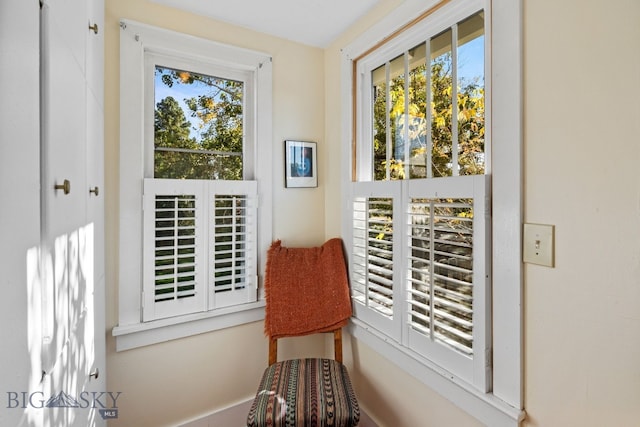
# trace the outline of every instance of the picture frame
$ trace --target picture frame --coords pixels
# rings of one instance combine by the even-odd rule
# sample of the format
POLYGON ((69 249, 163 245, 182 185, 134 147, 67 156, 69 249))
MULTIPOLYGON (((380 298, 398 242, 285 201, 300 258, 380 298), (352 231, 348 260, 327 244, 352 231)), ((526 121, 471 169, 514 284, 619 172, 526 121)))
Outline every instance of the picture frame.
POLYGON ((291 140, 284 140, 285 160, 285 188, 291 188, 318 187, 317 172, 317 144, 314 142, 291 140))

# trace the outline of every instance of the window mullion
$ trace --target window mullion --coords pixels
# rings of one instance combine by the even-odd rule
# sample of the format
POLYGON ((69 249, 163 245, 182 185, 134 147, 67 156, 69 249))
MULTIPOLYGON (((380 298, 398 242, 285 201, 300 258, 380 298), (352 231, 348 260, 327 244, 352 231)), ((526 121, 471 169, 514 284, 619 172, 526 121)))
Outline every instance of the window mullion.
POLYGON ((432 98, 431 83, 431 44, 428 39, 425 43, 425 52, 426 50, 425 59, 426 69, 425 71, 426 75, 425 79, 426 99, 425 106, 426 110, 425 114, 426 120, 426 174, 427 178, 433 178, 432 163, 432 152, 433 148, 432 133, 432 126, 431 128, 432 119, 431 96, 432 98))
POLYGON ((459 176, 459 165, 458 154, 459 150, 458 145, 459 140, 458 135, 458 100, 457 57, 458 33, 458 25, 454 24, 451 28, 451 58, 452 63, 451 78, 451 89, 452 102, 451 106, 452 110, 451 128, 452 142, 452 176, 459 176))
POLYGON ((410 179, 410 172, 409 168, 411 145, 409 138, 409 115, 410 93, 409 89, 410 85, 409 66, 409 55, 408 51, 404 51, 404 75, 405 79, 404 90, 404 129, 403 133, 404 143, 404 173, 405 179, 410 179))
POLYGON ((170 147, 154 147, 154 151, 159 152, 171 152, 193 154, 203 155, 207 155, 220 156, 218 155, 233 157, 243 156, 243 152, 232 152, 215 150, 195 149, 190 149, 170 147))
POLYGON ((390 181, 391 177, 391 160, 392 146, 391 123, 390 117, 391 103, 391 95, 390 62, 386 61, 385 66, 385 130, 386 148, 385 152, 386 156, 385 179, 390 181))

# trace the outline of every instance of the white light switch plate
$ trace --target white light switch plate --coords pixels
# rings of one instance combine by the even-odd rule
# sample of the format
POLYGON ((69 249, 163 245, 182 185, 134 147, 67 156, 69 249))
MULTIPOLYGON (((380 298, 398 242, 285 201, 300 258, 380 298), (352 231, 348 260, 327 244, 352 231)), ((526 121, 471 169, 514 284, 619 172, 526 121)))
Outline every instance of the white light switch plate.
POLYGON ((525 223, 523 233, 523 262, 541 265, 550 267, 554 267, 554 225, 535 224, 525 223))

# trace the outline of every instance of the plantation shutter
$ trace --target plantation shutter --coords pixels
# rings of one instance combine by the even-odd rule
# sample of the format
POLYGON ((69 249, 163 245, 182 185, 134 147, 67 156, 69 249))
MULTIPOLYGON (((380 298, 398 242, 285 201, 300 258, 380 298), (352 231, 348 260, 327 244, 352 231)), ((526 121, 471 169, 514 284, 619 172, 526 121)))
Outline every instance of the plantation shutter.
POLYGON ((201 311, 205 308, 206 295, 205 280, 206 262, 202 250, 206 229, 206 202, 204 190, 204 182, 191 180, 145 179, 144 184, 143 229, 143 284, 144 288, 143 307, 143 320, 147 321, 201 311))
POLYGON ((227 181, 144 179, 143 281, 144 290, 143 305, 143 322, 209 310, 257 301, 257 181, 227 181))
POLYGON ((403 343, 411 350, 486 391, 490 388, 490 264, 487 256, 490 252, 489 177, 483 175, 397 181, 352 182, 351 288, 356 317, 396 341, 403 343))
POLYGON ((255 301, 257 300, 257 185, 257 181, 212 181, 209 204, 214 212, 210 216, 210 225, 209 246, 210 250, 209 263, 209 309, 218 308, 255 301))
POLYGON ((379 330, 393 336, 399 334, 401 325, 399 312, 401 295, 400 288, 401 284, 398 272, 400 260, 401 181, 386 181, 382 182, 352 182, 352 202, 353 221, 351 251, 352 260, 351 285, 356 317, 370 324, 379 330))
POLYGON ((490 335, 490 266, 488 257, 490 237, 490 223, 488 202, 489 176, 475 175, 427 180, 407 180, 404 195, 407 230, 404 246, 407 252, 406 291, 408 305, 407 334, 409 348, 427 356, 431 360, 487 392, 490 386, 490 335))

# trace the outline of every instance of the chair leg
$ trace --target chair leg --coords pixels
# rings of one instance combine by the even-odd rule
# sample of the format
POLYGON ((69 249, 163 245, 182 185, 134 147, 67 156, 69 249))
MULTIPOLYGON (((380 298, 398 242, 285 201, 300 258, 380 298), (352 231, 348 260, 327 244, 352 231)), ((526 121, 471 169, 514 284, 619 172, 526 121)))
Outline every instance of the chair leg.
POLYGON ((342 332, 341 328, 334 330, 334 356, 335 360, 341 363, 342 363, 343 359, 342 350, 342 332))
POLYGON ((269 366, 277 362, 277 339, 271 338, 269 338, 269 366))

